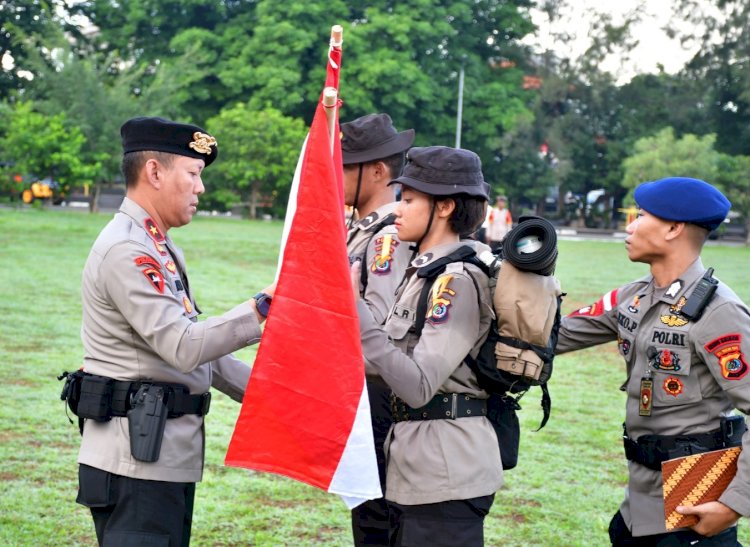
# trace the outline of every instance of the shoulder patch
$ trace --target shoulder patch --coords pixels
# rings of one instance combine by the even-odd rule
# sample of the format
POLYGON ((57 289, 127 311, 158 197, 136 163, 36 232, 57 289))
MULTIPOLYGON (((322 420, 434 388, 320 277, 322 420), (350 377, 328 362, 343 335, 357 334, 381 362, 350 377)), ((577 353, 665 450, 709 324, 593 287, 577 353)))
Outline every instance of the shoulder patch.
POLYGON ((375 238, 375 246, 376 254, 370 268, 371 272, 380 275, 388 275, 391 271, 393 251, 399 246, 400 241, 390 234, 386 234, 375 238))
POLYGON ((136 266, 142 266, 146 265, 148 266, 152 266, 157 269, 160 269, 161 265, 157 260, 150 256, 146 255, 141 255, 134 259, 136 266))
POLYGON ((569 314, 568 317, 579 316, 599 316, 615 308, 617 304, 617 295, 618 289, 610 291, 604 295, 598 301, 591 305, 579 309, 569 314))
POLYGON ((452 303, 452 297, 456 296, 456 292, 448 286, 455 276, 444 274, 437 278, 432 287, 431 296, 431 304, 426 316, 426 320, 433 324, 437 324, 446 322, 449 316, 449 310, 452 303))
POLYGON ((160 294, 164 293, 165 282, 164 278, 162 274, 159 270, 152 267, 149 267, 143 270, 144 276, 148 279, 151 284, 160 294))
POLYGON ((741 335, 736 333, 732 333, 723 335, 705 344, 704 348, 716 357, 721 368, 722 376, 728 380, 738 380, 744 377, 748 372, 748 365, 745 360, 741 347, 741 335))

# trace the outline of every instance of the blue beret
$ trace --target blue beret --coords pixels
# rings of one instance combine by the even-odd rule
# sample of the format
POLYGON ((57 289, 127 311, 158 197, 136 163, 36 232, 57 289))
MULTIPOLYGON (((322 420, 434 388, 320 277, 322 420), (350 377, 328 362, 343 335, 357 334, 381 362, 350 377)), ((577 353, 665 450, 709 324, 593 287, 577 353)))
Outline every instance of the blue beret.
POLYGON ((641 184, 636 189, 634 195, 637 205, 649 213, 666 220, 693 223, 709 230, 715 230, 725 219, 731 206, 729 200, 715 187, 699 179, 680 177, 671 177, 641 184))

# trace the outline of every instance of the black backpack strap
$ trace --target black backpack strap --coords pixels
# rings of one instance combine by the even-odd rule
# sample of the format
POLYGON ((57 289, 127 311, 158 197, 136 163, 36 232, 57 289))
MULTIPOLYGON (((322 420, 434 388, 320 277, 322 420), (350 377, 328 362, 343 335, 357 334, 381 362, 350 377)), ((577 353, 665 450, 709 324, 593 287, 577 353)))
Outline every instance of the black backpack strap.
POLYGON ((535 345, 519 339, 498 335, 498 341, 518 349, 525 349, 532 350, 538 357, 546 362, 554 358, 554 352, 551 348, 535 345))
POLYGON ((384 217, 378 224, 365 230, 372 233, 364 249, 361 262, 360 280, 363 292, 368 284, 369 274, 368 276, 367 257, 367 251, 372 240, 382 228, 395 224, 396 216, 393 212, 384 217))

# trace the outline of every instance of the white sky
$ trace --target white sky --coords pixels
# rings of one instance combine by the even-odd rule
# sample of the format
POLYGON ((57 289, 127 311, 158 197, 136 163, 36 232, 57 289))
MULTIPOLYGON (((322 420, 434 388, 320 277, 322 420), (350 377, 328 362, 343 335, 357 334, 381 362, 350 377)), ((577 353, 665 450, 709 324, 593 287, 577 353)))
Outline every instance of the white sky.
MULTIPOLYGON (((625 83, 638 73, 646 73, 657 72, 657 65, 662 64, 666 72, 674 73, 680 70, 692 57, 697 50, 697 46, 685 51, 677 39, 670 39, 662 29, 669 21, 675 0, 660 0, 647 2, 636 0, 619 0, 615 2, 603 0, 569 0, 572 7, 557 24, 564 25, 566 30, 577 37, 566 52, 568 56, 575 57, 584 52, 589 43, 588 35, 593 11, 607 11, 613 18, 613 23, 621 23, 625 14, 642 6, 640 12, 642 21, 634 27, 632 34, 639 41, 639 45, 631 53, 631 62, 625 65, 622 59, 613 55, 603 64, 602 68, 617 76, 618 83, 625 83)), ((540 29, 534 38, 525 42, 545 49, 558 50, 563 46, 555 44, 549 32, 550 28, 544 15, 532 12, 533 19, 540 29)))

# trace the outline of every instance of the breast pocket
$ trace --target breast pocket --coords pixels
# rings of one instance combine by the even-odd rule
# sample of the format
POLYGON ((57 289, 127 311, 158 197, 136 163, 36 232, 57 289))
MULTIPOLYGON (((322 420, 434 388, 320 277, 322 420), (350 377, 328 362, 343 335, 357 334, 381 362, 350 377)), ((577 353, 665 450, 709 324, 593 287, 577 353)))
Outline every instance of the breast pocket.
POLYGON ((653 396, 654 406, 673 406, 694 403, 702 399, 699 381, 696 375, 691 375, 691 354, 688 348, 678 348, 654 347, 649 350, 650 367, 653 372, 653 396))
POLYGON ((415 334, 410 332, 414 323, 413 317, 415 312, 405 309, 400 311, 397 305, 386 323, 385 330, 395 345, 411 356, 410 349, 412 351, 418 340, 415 334))

